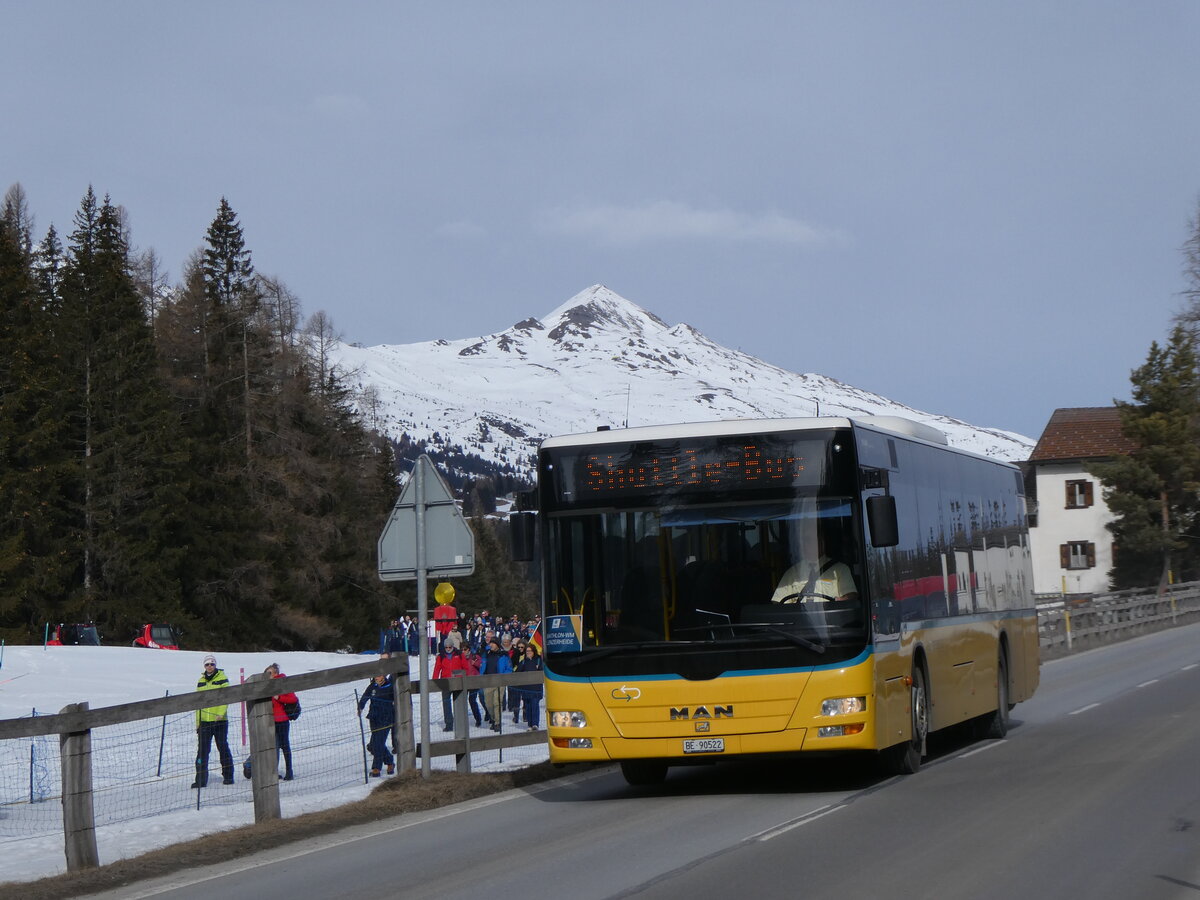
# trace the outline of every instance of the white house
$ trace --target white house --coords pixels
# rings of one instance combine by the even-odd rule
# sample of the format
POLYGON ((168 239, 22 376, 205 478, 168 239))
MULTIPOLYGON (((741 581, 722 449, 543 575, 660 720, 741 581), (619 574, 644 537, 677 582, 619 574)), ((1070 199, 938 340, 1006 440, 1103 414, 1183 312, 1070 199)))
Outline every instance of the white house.
POLYGON ((1102 498, 1102 485, 1087 470, 1087 464, 1130 453, 1134 445, 1122 434, 1118 410, 1114 406, 1055 409, 1026 465, 1028 490, 1036 505, 1031 505, 1030 534, 1035 594, 1088 594, 1107 591, 1113 560, 1113 538, 1106 525, 1113 517, 1102 498))

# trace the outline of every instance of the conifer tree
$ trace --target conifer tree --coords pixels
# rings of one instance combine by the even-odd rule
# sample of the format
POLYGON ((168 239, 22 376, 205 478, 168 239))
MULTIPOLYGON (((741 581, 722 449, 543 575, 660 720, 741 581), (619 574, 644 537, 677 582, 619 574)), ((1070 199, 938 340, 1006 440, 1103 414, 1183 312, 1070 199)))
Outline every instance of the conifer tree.
POLYGON ((259 318, 261 297, 250 254, 246 248, 241 226, 226 199, 222 197, 216 217, 208 229, 201 267, 206 296, 209 303, 205 326, 206 354, 209 401, 222 429, 229 434, 238 433, 244 450, 244 464, 248 469, 253 459, 253 404, 256 392, 264 388, 261 361, 269 339, 263 332, 259 318))
POLYGON ((64 342, 64 358, 75 365, 68 373, 78 387, 73 414, 66 416, 72 430, 71 441, 81 463, 79 528, 82 533, 82 615, 123 637, 141 622, 160 617, 180 620, 181 519, 187 502, 187 455, 175 412, 158 379, 153 338, 132 274, 123 216, 106 198, 101 206, 90 188, 77 214, 62 282, 63 310, 59 339, 64 342))
POLYGON ((258 298, 251 257, 232 207, 222 198, 216 217, 208 229, 204 248, 185 266, 184 283, 169 303, 160 308, 158 327, 160 364, 178 407, 189 441, 194 477, 187 530, 191 561, 183 576, 184 605, 203 622, 198 627, 200 640, 231 634, 257 634, 271 600, 261 515, 254 497, 251 467, 254 457, 254 388, 262 390, 262 339, 258 332, 258 298))
POLYGON ((1187 581, 1200 576, 1200 377, 1191 337, 1182 325, 1177 325, 1165 347, 1153 342, 1145 364, 1131 373, 1133 403, 1117 402, 1125 435, 1137 445, 1130 455, 1090 468, 1105 485, 1104 498, 1116 518, 1109 526, 1116 544, 1116 561, 1110 577, 1114 589, 1158 584, 1160 591, 1170 578, 1187 581))
POLYGON ((69 606, 77 534, 72 529, 66 492, 73 464, 62 435, 61 386, 48 317, 39 300, 23 238, 11 217, 0 217, 0 634, 12 639, 25 638, 69 606))

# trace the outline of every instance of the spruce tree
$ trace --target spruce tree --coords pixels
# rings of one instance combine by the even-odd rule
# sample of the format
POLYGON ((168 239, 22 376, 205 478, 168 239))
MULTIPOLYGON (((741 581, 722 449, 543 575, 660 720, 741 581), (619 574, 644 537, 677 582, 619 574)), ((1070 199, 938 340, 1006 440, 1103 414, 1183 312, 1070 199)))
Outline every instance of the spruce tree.
POLYGON ((197 637, 204 641, 241 634, 243 640, 260 635, 271 603, 265 545, 268 541, 253 491, 254 405, 264 391, 260 347, 265 343, 258 331, 258 298, 250 253, 232 207, 222 198, 217 215, 207 231, 204 249, 185 267, 185 282, 170 303, 159 309, 160 363, 179 408, 189 441, 194 478, 186 532, 191 561, 183 575, 183 600, 190 613, 200 619, 197 637))
POLYGON ((186 450, 171 403, 158 378, 152 333, 132 276, 128 245, 121 212, 106 199, 99 205, 90 187, 76 216, 62 279, 62 312, 58 337, 62 343, 69 381, 74 383, 72 406, 67 412, 69 443, 78 459, 80 476, 74 492, 79 501, 81 617, 95 620, 106 634, 123 638, 139 624, 154 618, 180 619, 179 570, 183 556, 180 521, 186 507, 187 483, 186 450))
POLYGON ((70 438, 69 421, 74 394, 68 375, 69 348, 64 347, 57 273, 60 250, 52 228, 36 255, 28 253, 26 237, 17 223, 30 219, 10 204, 2 218, 4 235, 0 242, 0 502, 0 628, 15 639, 40 636, 44 623, 70 617, 81 607, 78 583, 81 534, 77 526, 80 462, 70 438))
POLYGON ((1177 325, 1165 347, 1153 342, 1145 364, 1131 374, 1133 403, 1117 402, 1124 434, 1137 445, 1130 455, 1090 467, 1093 474, 1105 484, 1104 498, 1116 518, 1109 526, 1116 544, 1115 565, 1109 577, 1115 590, 1157 584, 1161 590, 1172 576, 1175 581, 1200 578, 1200 381, 1192 338, 1182 325, 1177 325))

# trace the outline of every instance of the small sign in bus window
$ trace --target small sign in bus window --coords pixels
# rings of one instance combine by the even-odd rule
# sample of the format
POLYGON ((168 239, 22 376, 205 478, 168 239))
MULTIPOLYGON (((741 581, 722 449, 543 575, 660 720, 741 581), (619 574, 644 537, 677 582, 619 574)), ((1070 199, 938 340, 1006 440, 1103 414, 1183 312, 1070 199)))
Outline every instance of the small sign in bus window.
POLYGON ((549 617, 545 624, 545 648, 552 652, 578 652, 582 650, 582 615, 555 615, 549 617))

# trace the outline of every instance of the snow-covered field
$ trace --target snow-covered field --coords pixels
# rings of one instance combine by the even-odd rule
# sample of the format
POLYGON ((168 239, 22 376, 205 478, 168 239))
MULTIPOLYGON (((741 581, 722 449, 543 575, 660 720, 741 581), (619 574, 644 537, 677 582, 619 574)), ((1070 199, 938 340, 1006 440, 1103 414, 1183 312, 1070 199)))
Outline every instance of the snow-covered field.
MULTIPOLYGON (((94 730, 93 734, 93 771, 98 850, 101 864, 253 822, 252 798, 240 767, 249 750, 240 707, 230 707, 229 743, 236 763, 236 784, 222 785, 215 747, 211 755, 209 786, 202 791, 192 790, 196 742, 193 713, 94 730)), ((92 709, 194 691, 205 652, 144 650, 136 648, 7 646, 0 658, 0 719, 55 714, 68 704, 87 701, 92 709)), ((63 836, 57 737, 0 740, 0 882, 31 880, 66 871, 63 836)), ((365 778, 362 733, 355 703, 364 684, 350 683, 300 694, 304 710, 290 730, 296 780, 280 784, 282 813, 287 818, 361 799, 381 780, 365 778)), ((285 675, 293 675, 363 662, 372 657, 329 653, 216 653, 218 664, 235 684, 277 661, 285 675)), ((549 758, 544 744, 473 754, 474 770, 493 771, 532 764, 549 758)), ((442 734, 440 694, 433 693, 430 702, 431 738, 436 741, 442 734)), ((453 768, 454 757, 434 758, 434 768, 453 768)), ((414 693, 414 723, 419 739, 420 705, 414 693)), ((504 730, 518 727, 506 716, 504 730)))

